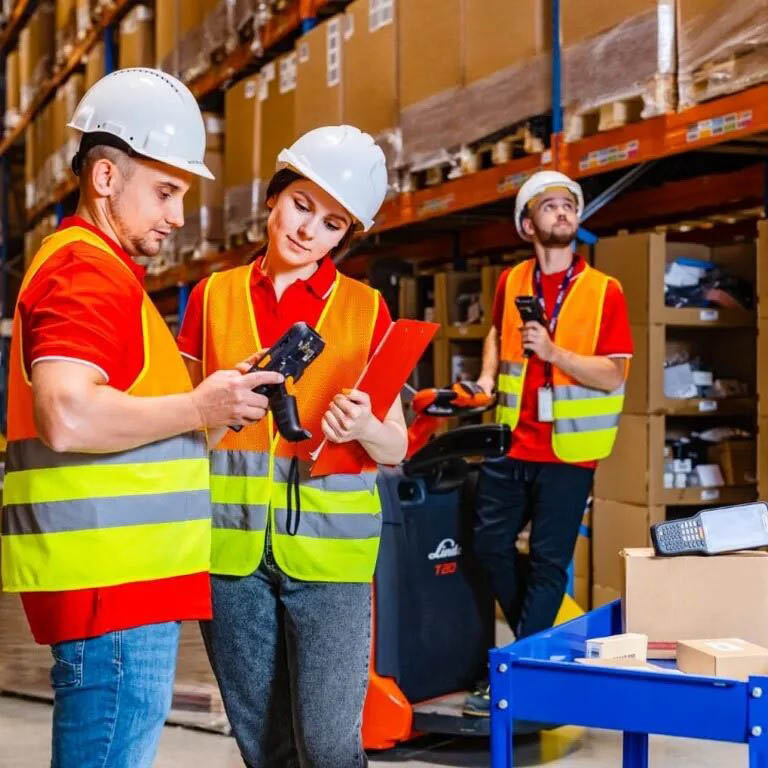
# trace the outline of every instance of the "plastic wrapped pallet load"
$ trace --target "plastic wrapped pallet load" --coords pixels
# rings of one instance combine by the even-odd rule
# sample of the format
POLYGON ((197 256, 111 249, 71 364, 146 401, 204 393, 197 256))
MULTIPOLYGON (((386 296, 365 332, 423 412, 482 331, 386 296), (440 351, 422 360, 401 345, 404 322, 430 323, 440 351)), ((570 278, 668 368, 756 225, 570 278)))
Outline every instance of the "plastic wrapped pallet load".
POLYGON ((768 3, 762 0, 678 0, 678 80, 680 107, 684 108, 705 100, 744 89, 768 80, 768 3))
POLYGON ((624 0, 620 4, 613 0, 563 0, 561 7, 561 31, 563 46, 563 98, 566 109, 566 140, 575 140, 586 134, 672 111, 676 108, 676 60, 675 49, 676 33, 675 0, 624 0))

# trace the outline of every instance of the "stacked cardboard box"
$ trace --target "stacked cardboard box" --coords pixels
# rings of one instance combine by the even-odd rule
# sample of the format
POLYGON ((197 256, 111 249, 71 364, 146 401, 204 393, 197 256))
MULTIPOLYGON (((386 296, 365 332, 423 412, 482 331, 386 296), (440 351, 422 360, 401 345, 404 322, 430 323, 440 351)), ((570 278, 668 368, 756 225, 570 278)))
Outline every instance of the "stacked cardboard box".
POLYGON ((84 84, 86 91, 105 75, 105 48, 103 40, 99 40, 92 47, 87 55, 85 63, 85 77, 84 84))
POLYGON ((734 0, 724 3, 719 0, 677 0, 678 24, 678 78, 680 107, 685 108, 702 101, 737 91, 768 80, 768 5, 760 0, 734 0))
POLYGON ((51 72, 54 61, 55 41, 55 9, 51 2, 41 2, 31 16, 27 24, 20 32, 19 41, 19 55, 20 103, 22 113, 28 109, 43 82, 47 79, 51 72))
POLYGON ((21 115, 19 68, 20 61, 18 49, 14 49, 8 52, 6 59, 6 79, 5 102, 5 112, 4 123, 6 128, 13 128, 19 122, 21 115))
POLYGON ((56 60, 59 62, 64 62, 71 52, 77 36, 77 7, 76 0, 56 0, 55 7, 55 30, 56 60))
POLYGON ((768 499, 768 222, 763 220, 758 222, 757 263, 757 310, 758 314, 757 353, 758 434, 757 441, 758 499, 768 499))
POLYGON ((197 258, 202 258, 223 246, 225 242, 224 218, 224 124, 222 119, 213 113, 205 113, 206 142, 205 163, 216 179, 212 180, 195 177, 184 199, 184 211, 185 225, 178 233, 177 246, 181 256, 191 254, 197 258))
POLYGON ((76 8, 75 12, 76 22, 76 36, 77 40, 83 40, 93 25, 93 18, 95 7, 95 0, 76 0, 76 8))
POLYGON ((118 42, 119 50, 118 65, 120 69, 132 67, 153 67, 155 58, 154 23, 154 15, 151 7, 144 5, 137 5, 124 17, 119 26, 119 37, 118 42))
POLYGON ((751 394, 755 383, 754 315, 746 309, 677 309, 665 305, 665 273, 671 262, 685 256, 716 263, 754 284, 756 261, 754 244, 710 247, 671 243, 662 234, 637 234, 602 239, 596 249, 596 267, 618 278, 624 287, 635 347, 617 441, 611 456, 600 464, 596 473, 593 527, 593 601, 596 606, 619 596, 623 585, 618 556, 621 548, 649 546, 649 526, 670 516, 687 516, 704 507, 751 501, 756 497, 753 481, 745 472, 743 460, 749 456, 749 446, 725 443, 712 447, 701 461, 722 465, 722 473, 736 482, 714 486, 688 480, 692 467, 678 467, 683 483, 665 483, 666 465, 675 463, 672 457, 664 458, 669 437, 688 434, 694 427, 699 433, 713 426, 737 426, 751 431, 754 418, 754 399, 747 397, 724 399, 693 397, 687 399, 667 397, 664 381, 666 357, 683 349, 692 350, 709 368, 749 383, 751 394))
POLYGON ((179 69, 182 79, 188 81, 193 79, 207 69, 209 65, 205 43, 205 21, 209 13, 214 10, 218 0, 200 0, 196 2, 179 2, 178 7, 178 27, 179 69))
POLYGON ((618 3, 613 0, 565 0, 561 5, 561 30, 563 47, 563 95, 566 108, 566 135, 569 140, 579 138, 584 134, 674 110, 676 106, 675 0, 628 0, 618 3))
POLYGON ((155 66, 172 75, 179 76, 179 49, 178 6, 180 0, 156 0, 155 5, 155 66))
POLYGON ((224 165, 226 234, 228 239, 241 236, 254 240, 261 237, 265 220, 264 195, 266 185, 274 173, 279 151, 292 143, 297 134, 296 113, 298 103, 297 80, 297 55, 291 51, 265 66, 259 74, 244 79, 227 91, 225 103, 226 136, 224 165))

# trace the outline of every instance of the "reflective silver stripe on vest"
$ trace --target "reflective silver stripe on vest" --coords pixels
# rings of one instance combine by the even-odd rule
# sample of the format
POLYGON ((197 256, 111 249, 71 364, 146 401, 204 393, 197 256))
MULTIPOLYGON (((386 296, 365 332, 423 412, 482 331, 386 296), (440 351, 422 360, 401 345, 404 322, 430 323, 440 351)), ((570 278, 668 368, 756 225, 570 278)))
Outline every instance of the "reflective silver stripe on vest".
POLYGON ((254 532, 266 530, 267 505, 253 505, 213 503, 213 527, 221 529, 253 531, 254 532))
POLYGON ((503 392, 501 391, 497 393, 497 401, 498 405, 511 408, 516 408, 518 403, 518 395, 514 393, 503 392))
POLYGON ((577 400, 614 397, 624 395, 625 391, 625 384, 611 392, 607 392, 602 390, 584 387, 577 385, 564 385, 555 387, 554 396, 556 400, 577 400))
MULTIPOLYGON (((315 538, 332 539, 364 539, 379 538, 381 531, 381 514, 332 514, 309 512, 302 510, 300 516, 300 526, 297 535, 315 538)), ((287 510, 279 507, 275 512, 275 526, 277 533, 287 535, 287 510)))
POLYGON ((609 414, 596 416, 575 418, 557 419, 554 424, 554 429, 556 433, 579 433, 616 428, 619 424, 620 414, 609 414))
MULTIPOLYGON (((364 472, 357 474, 335 474, 318 477, 310 477, 311 463, 300 460, 298 462, 300 484, 305 487, 325 491, 357 491, 366 490, 372 493, 375 487, 377 472, 373 471, 364 472)), ((274 480, 278 482, 287 483, 292 459, 276 457, 274 467, 274 480)))
POLYGON ((500 374, 518 377, 522 376, 523 368, 523 364, 515 362, 501 361, 500 366, 500 374))
POLYGON ((244 477, 260 477, 267 476, 269 472, 269 453, 265 452, 246 451, 214 450, 211 454, 211 475, 218 475, 244 477))
POLYGON ((198 433, 188 433, 121 452, 111 453, 57 453, 36 438, 8 442, 7 451, 6 472, 92 465, 112 465, 156 462, 183 459, 202 458, 207 455, 207 448, 203 436, 198 433))
POLYGON ((4 506, 2 514, 2 535, 57 533, 137 525, 209 519, 211 514, 209 492, 205 490, 123 497, 111 497, 4 506))

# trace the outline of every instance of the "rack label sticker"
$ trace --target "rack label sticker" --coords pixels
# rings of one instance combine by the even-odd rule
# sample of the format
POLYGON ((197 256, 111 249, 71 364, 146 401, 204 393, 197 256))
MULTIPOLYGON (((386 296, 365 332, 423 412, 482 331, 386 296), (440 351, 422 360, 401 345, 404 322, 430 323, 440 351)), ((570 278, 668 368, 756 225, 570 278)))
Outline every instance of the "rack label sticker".
POLYGON ((701 501, 712 501, 716 500, 720 498, 720 491, 716 489, 709 489, 707 490, 702 490, 700 496, 701 501))
POLYGON ((700 310, 699 317, 701 322, 717 322, 719 319, 719 314, 718 310, 710 309, 700 310))
POLYGON ((522 172, 506 176, 500 180, 497 186, 498 193, 503 194, 510 193, 518 190, 531 175, 534 172, 522 172))
POLYGON ((686 142, 691 143, 710 138, 745 129, 751 125, 753 120, 753 110, 745 110, 740 112, 734 112, 724 115, 707 119, 691 124, 687 127, 686 142))
POLYGON ((623 144, 616 145, 592 151, 579 160, 579 167, 580 171, 584 171, 613 164, 630 160, 638 155, 639 147, 639 140, 632 140, 623 144))
POLYGON ((440 213, 448 209, 450 205, 454 202, 454 195, 450 194, 445 196, 426 201, 419 206, 417 210, 417 216, 424 217, 440 213))
POLYGON ((713 400, 703 400, 699 402, 699 408, 698 408, 700 412, 713 412, 718 410, 718 403, 713 400))

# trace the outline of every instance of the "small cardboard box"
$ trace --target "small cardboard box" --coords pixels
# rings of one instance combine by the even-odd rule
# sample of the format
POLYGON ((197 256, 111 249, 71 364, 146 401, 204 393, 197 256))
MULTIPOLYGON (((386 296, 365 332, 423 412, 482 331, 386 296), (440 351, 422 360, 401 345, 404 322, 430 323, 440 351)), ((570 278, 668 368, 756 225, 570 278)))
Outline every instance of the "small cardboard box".
POLYGON ((674 557, 656 557, 652 549, 627 549, 622 552, 624 568, 623 616, 624 631, 648 634, 648 658, 675 658, 678 641, 690 638, 733 636, 768 647, 768 553, 760 551, 747 551, 707 557, 686 556, 674 557))
POLYGON ((643 661, 647 660, 647 651, 648 639, 647 635, 636 633, 625 633, 617 635, 597 638, 591 638, 586 641, 586 657, 590 659, 598 658, 603 659, 633 659, 643 661))
POLYGON ((756 442, 752 440, 727 440, 713 446, 709 450, 709 460, 719 465, 726 485, 742 485, 756 482, 757 465, 756 452, 756 442))
POLYGON ((739 638, 723 638, 704 640, 686 640, 677 642, 677 666, 680 671, 693 674, 732 678, 746 681, 750 675, 768 675, 768 649, 745 641, 739 638))
POLYGON ((155 28, 153 9, 145 5, 137 5, 123 19, 119 26, 119 68, 142 67, 152 67, 155 59, 155 42, 154 38, 155 28))

